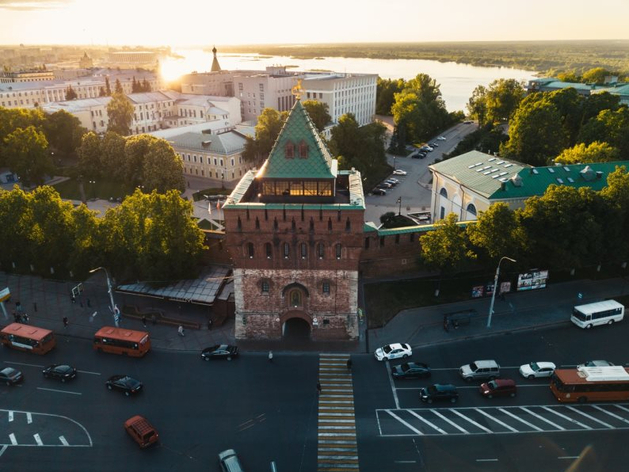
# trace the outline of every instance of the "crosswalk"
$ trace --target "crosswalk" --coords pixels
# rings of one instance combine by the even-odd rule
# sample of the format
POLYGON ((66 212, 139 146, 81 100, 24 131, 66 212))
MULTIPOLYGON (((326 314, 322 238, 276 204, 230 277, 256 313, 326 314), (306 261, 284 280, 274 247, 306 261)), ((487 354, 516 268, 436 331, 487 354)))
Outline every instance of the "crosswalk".
POLYGON ((347 367, 347 362, 351 356, 347 354, 325 354, 321 353, 319 361, 319 382, 321 386, 318 403, 318 472, 359 472, 358 455, 356 433, 352 373, 347 367))
POLYGON ((395 409, 380 409, 376 411, 380 435, 384 437, 393 436, 430 436, 529 433, 566 432, 623 429, 629 429, 629 404, 606 404, 560 405, 541 405, 447 408, 395 409))

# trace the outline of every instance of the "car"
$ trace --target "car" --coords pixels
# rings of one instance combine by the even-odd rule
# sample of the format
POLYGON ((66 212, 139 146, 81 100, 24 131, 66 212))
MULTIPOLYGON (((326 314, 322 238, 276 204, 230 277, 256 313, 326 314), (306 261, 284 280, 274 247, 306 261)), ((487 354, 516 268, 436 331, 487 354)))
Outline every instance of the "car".
POLYGON ((45 378, 50 378, 60 380, 61 382, 65 382, 71 380, 75 378, 77 374, 77 369, 69 365, 63 364, 54 364, 46 367, 42 372, 45 378))
POLYGON ((431 372, 427 364, 416 362, 410 362, 392 367, 392 377, 397 379, 418 378, 427 378, 431 377, 431 372))
POLYGON ((127 432, 138 444, 141 448, 145 448, 153 444, 159 443, 159 435, 153 426, 144 417, 137 415, 130 418, 124 423, 124 427, 127 432))
POLYGON ((392 343, 394 344, 389 344, 377 349, 374 353, 375 358, 379 361, 395 359, 400 358, 407 358, 412 356, 412 350, 410 345, 401 343, 392 343))
POLYGON ((11 367, 6 367, 0 371, 0 382, 5 383, 9 386, 22 382, 24 378, 22 372, 18 370, 11 367))
POLYGON ((430 143, 430 147, 437 148, 435 147, 439 147, 438 143, 434 142, 432 143, 430 143))
POLYGON ((472 121, 471 120, 467 120, 462 123, 466 124, 472 124, 472 121))
POLYGON ((393 187, 393 184, 385 182, 383 182, 376 186, 378 187, 375 188, 389 189, 393 187))
POLYGON ((375 195, 386 195, 386 190, 381 188, 376 187, 376 188, 372 190, 372 194, 375 195))
POLYGON ((384 182, 391 185, 394 187, 399 183, 399 181, 388 179, 384 182))
POLYGON ((229 361, 238 356, 238 347, 233 345, 222 344, 220 345, 215 345, 207 348, 202 351, 201 356, 203 360, 208 361, 214 359, 226 359, 229 361))
POLYGON ((403 170, 399 169, 395 169, 393 172, 393 175, 407 176, 407 172, 403 170))
POLYGON ((127 396, 138 393, 142 390, 143 386, 142 382, 131 377, 126 375, 114 375, 109 378, 106 382, 106 387, 110 390, 118 390, 122 392, 127 396))
POLYGON ((476 379, 487 379, 492 380, 500 376, 500 366, 495 360, 479 360, 463 366, 462 365, 459 371, 462 378, 469 382, 476 379))
POLYGON ((411 154, 411 158, 416 159, 421 159, 422 157, 422 153, 418 152, 411 154))
POLYGON ((434 384, 420 389, 420 400, 424 402, 431 403, 435 401, 449 401, 452 403, 457 403, 459 395, 456 387, 451 384, 434 384))
POLYGON ((420 151, 427 152, 432 152, 434 149, 431 147, 427 145, 425 145, 420 148, 420 151))
POLYGON ((577 365, 577 368, 590 367, 606 367, 615 366, 615 364, 605 360, 593 360, 589 361, 586 361, 585 363, 577 365))
POLYGON ((442 136, 440 136, 436 139, 439 141, 446 141, 446 137, 442 136))
POLYGON ((515 397, 517 392, 517 387, 515 381, 511 379, 496 379, 482 384, 479 388, 480 393, 485 397, 490 399, 495 397, 502 396, 506 396, 515 397))
POLYGON ((218 454, 219 462, 222 472, 244 472, 244 469, 236 453, 233 449, 228 449, 218 454))
POLYGON ((555 364, 551 362, 532 362, 520 366, 519 371, 522 376, 529 379, 548 377, 552 376, 556 368, 555 364))

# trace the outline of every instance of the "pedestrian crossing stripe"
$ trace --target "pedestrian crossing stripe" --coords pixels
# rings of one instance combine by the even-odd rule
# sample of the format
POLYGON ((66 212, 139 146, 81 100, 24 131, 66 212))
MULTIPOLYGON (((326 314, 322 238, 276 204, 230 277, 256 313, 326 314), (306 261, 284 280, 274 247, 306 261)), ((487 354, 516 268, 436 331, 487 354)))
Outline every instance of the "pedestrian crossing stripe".
POLYGON ((348 367, 349 354, 320 354, 319 365, 319 382, 321 389, 318 398, 318 454, 317 458, 318 472, 359 472, 359 464, 356 433, 352 372, 348 367))

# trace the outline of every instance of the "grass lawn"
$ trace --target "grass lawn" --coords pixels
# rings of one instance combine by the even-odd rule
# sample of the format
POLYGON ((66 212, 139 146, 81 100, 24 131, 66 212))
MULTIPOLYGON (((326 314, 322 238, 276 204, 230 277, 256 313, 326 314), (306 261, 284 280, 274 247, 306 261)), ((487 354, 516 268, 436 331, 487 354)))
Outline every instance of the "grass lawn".
MULTIPOLYGON (((96 198, 100 199, 121 198, 132 193, 132 190, 127 186, 113 180, 100 179, 91 185, 87 180, 83 185, 86 199, 91 199, 96 198)), ((83 200, 78 182, 74 179, 70 179, 53 186, 63 199, 83 200)))

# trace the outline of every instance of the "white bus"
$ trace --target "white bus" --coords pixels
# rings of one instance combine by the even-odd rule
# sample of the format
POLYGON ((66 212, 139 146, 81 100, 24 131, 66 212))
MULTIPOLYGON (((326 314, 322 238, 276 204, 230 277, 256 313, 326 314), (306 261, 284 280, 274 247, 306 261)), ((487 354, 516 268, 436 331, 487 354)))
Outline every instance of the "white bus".
POLYGON ((605 301, 592 303, 583 305, 575 306, 570 320, 576 325, 582 328, 590 329, 591 327, 606 324, 612 325, 615 322, 623 321, 624 315, 624 306, 614 300, 607 300, 605 301))

